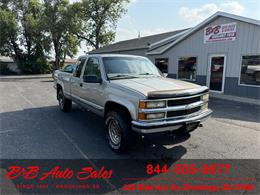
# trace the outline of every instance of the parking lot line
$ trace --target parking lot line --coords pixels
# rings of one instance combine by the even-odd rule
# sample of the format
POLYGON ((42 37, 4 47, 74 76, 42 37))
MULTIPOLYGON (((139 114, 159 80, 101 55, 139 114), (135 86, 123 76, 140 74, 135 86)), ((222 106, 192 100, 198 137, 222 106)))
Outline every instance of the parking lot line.
MULTIPOLYGON (((73 139, 69 137, 67 133, 61 129, 62 128, 57 127, 58 129, 66 138, 76 149, 91 165, 93 167, 96 169, 98 169, 98 168, 90 159, 80 148, 73 140, 73 139)), ((103 179, 119 194, 120 194, 118 190, 116 188, 108 179, 103 179)))
MULTIPOLYGON (((76 143, 77 142, 74 142, 72 138, 70 138, 68 134, 53 121, 52 122, 56 127, 57 130, 62 133, 65 138, 70 142, 77 151, 81 154, 83 158, 87 160, 90 164, 92 166, 96 169, 98 169, 98 168, 90 159, 80 148, 76 143)), ((35 107, 36 107, 30 99, 29 99, 24 95, 23 94, 15 82, 15 87, 16 87, 19 92, 20 90, 20 94, 23 99, 32 106, 35 107)), ((111 188, 112 187, 118 194, 120 194, 119 192, 113 184, 107 179, 104 180, 109 184, 111 188)), ((44 117, 48 118, 45 114, 41 114, 45 116, 44 117)), ((40 110, 42 109, 40 108, 35 108, 40 110)), ((43 111, 42 113, 44 113, 43 111)), ((51 121, 50 119, 49 121, 51 121)))
POLYGON ((4 131, 0 130, 0 134, 2 134, 12 132, 19 131, 19 129, 12 129, 8 130, 2 130, 4 131))

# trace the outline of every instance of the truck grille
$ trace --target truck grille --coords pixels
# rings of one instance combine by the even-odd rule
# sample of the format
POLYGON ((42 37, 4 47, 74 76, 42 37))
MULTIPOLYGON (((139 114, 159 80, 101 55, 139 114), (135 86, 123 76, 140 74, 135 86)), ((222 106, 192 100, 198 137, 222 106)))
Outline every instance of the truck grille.
POLYGON ((172 111, 168 111, 167 114, 167 118, 171 117, 175 117, 180 116, 187 115, 197 112, 202 108, 200 107, 195 107, 195 108, 184 110, 172 111))
POLYGON ((208 100, 209 96, 207 92, 203 93, 194 94, 190 95, 186 95, 186 94, 180 97, 172 97, 161 99, 151 100, 147 100, 152 102, 154 101, 165 102, 164 107, 155 106, 155 108, 138 108, 140 109, 139 113, 144 113, 145 116, 149 116, 151 118, 146 120, 154 121, 167 120, 171 120, 187 118, 196 116, 201 114, 208 109, 208 100))
POLYGON ((185 105, 193 103, 200 101, 200 96, 196 97, 195 97, 184 99, 168 100, 168 107, 176 106, 185 105))

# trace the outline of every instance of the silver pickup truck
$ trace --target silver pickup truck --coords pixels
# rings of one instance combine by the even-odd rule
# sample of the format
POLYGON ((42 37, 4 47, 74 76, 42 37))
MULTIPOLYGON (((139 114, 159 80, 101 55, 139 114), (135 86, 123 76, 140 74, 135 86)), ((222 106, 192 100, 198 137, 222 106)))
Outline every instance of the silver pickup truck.
POLYGON ((200 122, 210 116, 212 112, 208 107, 209 96, 207 87, 194 84, 178 80, 166 78, 151 61, 144 57, 129 55, 101 54, 103 55, 87 55, 79 57, 77 61, 75 70, 68 72, 61 71, 57 73, 54 85, 57 91, 57 98, 59 102, 60 109, 65 112, 69 112, 72 107, 72 101, 97 114, 105 118, 105 129, 107 136, 109 145, 115 152, 120 152, 127 148, 136 133, 145 134, 179 131, 188 132, 194 130, 199 126, 200 122))

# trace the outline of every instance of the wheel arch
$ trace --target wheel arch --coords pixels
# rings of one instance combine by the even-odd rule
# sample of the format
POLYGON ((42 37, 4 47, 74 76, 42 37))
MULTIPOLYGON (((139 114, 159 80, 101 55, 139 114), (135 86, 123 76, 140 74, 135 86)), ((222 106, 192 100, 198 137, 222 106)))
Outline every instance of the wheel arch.
POLYGON ((133 120, 133 117, 130 111, 129 112, 129 108, 128 108, 124 105, 120 103, 113 101, 109 101, 107 102, 106 103, 104 109, 104 115, 105 117, 107 113, 112 110, 118 111, 122 111, 126 112, 129 117, 130 120, 133 120))

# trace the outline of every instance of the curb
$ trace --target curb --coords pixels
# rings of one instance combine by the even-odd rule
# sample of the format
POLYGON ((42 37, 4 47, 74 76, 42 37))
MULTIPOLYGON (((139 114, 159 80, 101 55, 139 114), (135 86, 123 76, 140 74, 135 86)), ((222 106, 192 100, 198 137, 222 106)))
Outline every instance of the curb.
POLYGON ((7 80, 14 79, 32 79, 47 78, 52 78, 52 75, 51 74, 48 74, 44 75, 23 75, 7 76, 0 76, 0 80, 5 80, 9 79, 7 80))

